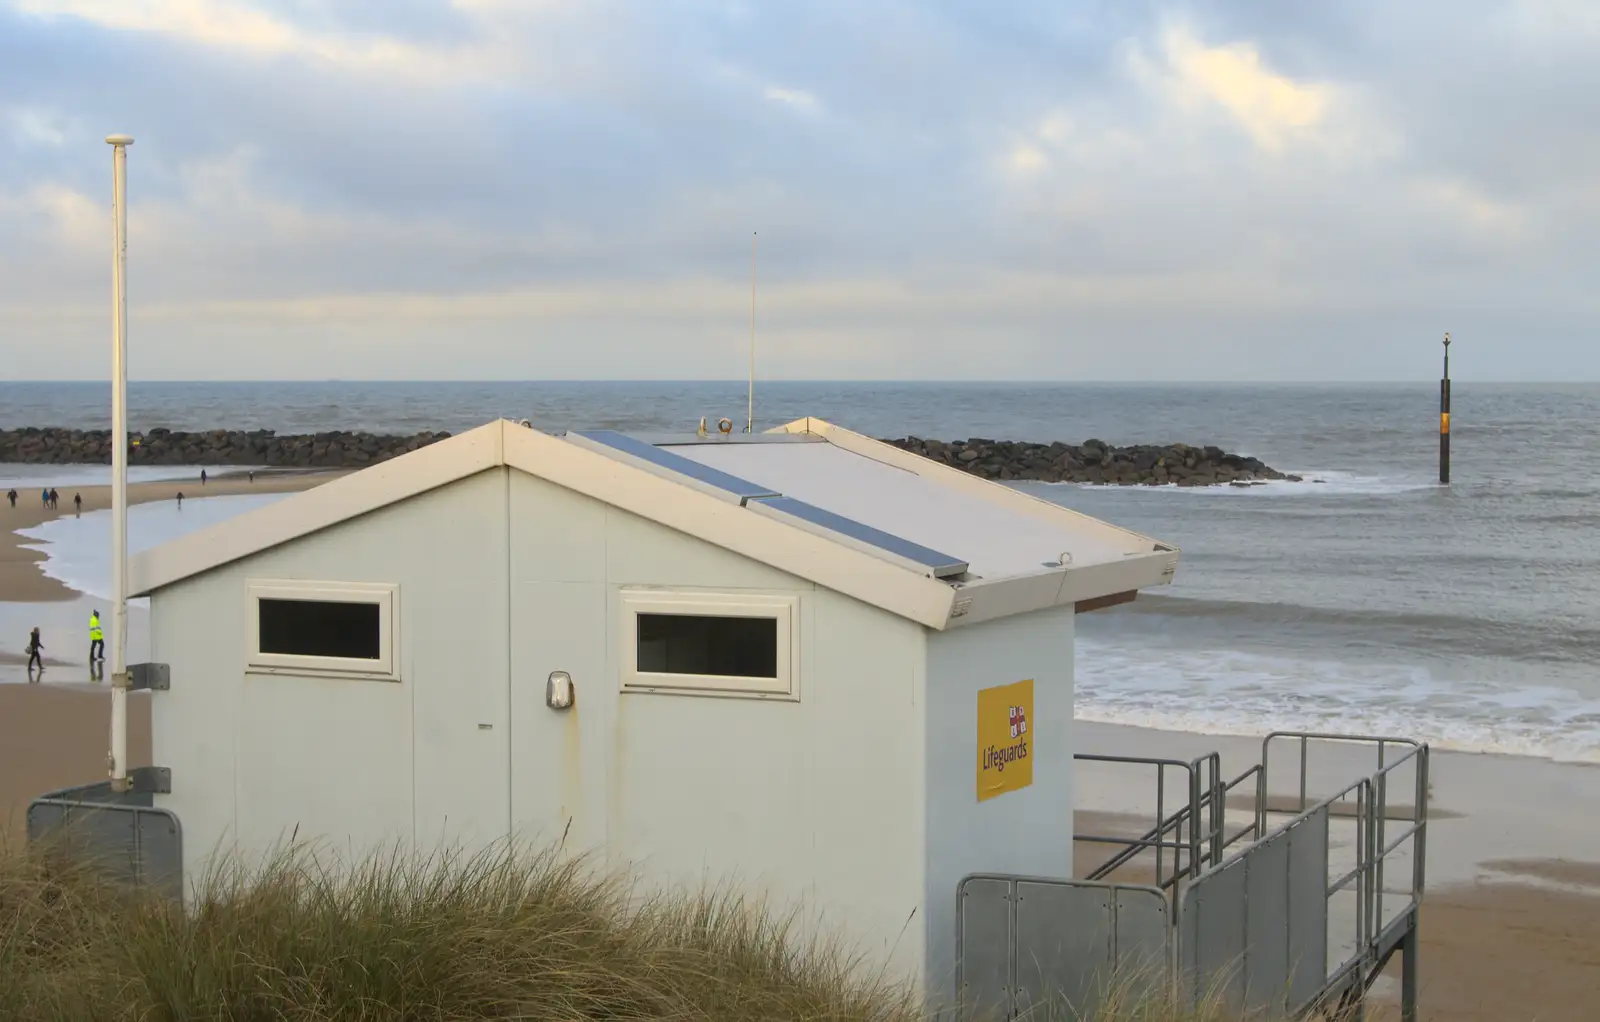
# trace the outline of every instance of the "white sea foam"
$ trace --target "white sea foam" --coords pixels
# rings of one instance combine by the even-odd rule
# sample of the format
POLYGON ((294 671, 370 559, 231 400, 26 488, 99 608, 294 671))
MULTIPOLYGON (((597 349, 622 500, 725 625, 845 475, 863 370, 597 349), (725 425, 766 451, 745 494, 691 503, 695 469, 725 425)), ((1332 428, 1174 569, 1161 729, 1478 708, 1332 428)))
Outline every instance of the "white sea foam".
MULTIPOLYGON (((32 542, 23 545, 48 555, 42 566, 43 573, 78 591, 109 599, 110 575, 111 512, 97 511, 78 516, 67 515, 18 532, 32 542)), ((187 499, 180 509, 174 500, 131 505, 128 510, 128 543, 131 555, 281 499, 287 495, 274 493, 187 499)))
POLYGON ((1414 737, 1444 748, 1600 763, 1600 698, 1556 686, 1505 687, 1441 678, 1424 667, 1398 665, 1379 668, 1330 660, 1265 656, 1251 653, 1138 647, 1079 637, 1077 656, 1077 716, 1086 720, 1216 734, 1261 734, 1281 729, 1334 731, 1414 737))
MULTIPOLYGON (((1137 486, 1138 491, 1178 494, 1189 496, 1227 498, 1250 497, 1385 496, 1437 488, 1437 484, 1427 479, 1403 476, 1374 476, 1335 470, 1292 470, 1284 474, 1302 476, 1302 481, 1276 480, 1259 481, 1247 486, 1222 485, 1182 487, 1172 483, 1155 486, 1137 486)), ((1076 482, 1038 484, 1052 487, 1097 488, 1096 484, 1076 482)))
MULTIPOLYGON (((38 502, 40 491, 48 487, 63 488, 111 485, 111 469, 110 465, 0 463, 0 495, 15 487, 19 492, 19 505, 26 497, 38 502)), ((260 470, 259 466, 179 466, 129 466, 127 479, 131 483, 194 479, 197 483, 200 472, 204 469, 209 475, 253 469, 260 470)), ((70 493, 63 498, 70 502, 70 493)))

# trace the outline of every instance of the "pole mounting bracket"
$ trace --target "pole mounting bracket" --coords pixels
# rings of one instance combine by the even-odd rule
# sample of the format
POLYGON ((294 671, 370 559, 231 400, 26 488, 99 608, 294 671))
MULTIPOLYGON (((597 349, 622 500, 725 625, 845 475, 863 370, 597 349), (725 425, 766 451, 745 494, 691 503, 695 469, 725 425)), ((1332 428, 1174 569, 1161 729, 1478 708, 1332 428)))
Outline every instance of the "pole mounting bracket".
POLYGON ((126 673, 127 683, 125 687, 132 690, 166 691, 170 689, 170 666, 165 663, 139 663, 130 665, 126 673))

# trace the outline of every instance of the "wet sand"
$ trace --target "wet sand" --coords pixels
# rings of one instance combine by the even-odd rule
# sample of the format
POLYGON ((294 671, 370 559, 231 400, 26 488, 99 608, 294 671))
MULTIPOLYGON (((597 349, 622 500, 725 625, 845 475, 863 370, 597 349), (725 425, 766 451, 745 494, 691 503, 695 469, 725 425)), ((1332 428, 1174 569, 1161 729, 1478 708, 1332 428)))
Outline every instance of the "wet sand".
MULTIPOLYGON (((73 600, 80 595, 58 581, 44 576, 37 565, 46 559, 46 553, 24 548, 23 543, 35 542, 18 536, 14 530, 35 527, 43 522, 78 513, 73 503, 74 494, 83 496, 82 512, 110 508, 110 485, 72 487, 61 491, 58 509, 46 510, 39 505, 39 487, 20 492, 15 509, 0 496, 0 563, 0 602, 38 603, 73 600)), ((129 484, 128 503, 135 504, 174 499, 180 491, 188 499, 254 493, 299 492, 344 474, 349 470, 306 470, 272 469, 257 471, 253 483, 243 471, 215 474, 202 486, 197 473, 186 478, 129 484)), ((174 466, 174 472, 189 471, 183 466, 174 466)))
MULTIPOLYGON (((25 814, 29 802, 43 793, 79 784, 91 783, 107 777, 106 760, 109 747, 110 695, 107 686, 78 683, 0 684, 0 844, 25 836, 25 814)), ((133 767, 151 763, 149 693, 137 692, 129 694, 128 760, 133 767)))

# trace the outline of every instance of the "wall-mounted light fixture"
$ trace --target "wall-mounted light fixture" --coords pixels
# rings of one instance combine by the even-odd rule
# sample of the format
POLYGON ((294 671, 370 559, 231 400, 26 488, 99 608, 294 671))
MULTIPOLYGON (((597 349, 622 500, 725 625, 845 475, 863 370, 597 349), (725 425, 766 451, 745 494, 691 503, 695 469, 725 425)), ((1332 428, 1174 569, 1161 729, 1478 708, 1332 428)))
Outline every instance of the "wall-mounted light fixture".
POLYGON ((559 710, 564 710, 573 706, 575 693, 570 675, 564 671, 555 671, 550 674, 547 682, 546 701, 548 707, 559 710))

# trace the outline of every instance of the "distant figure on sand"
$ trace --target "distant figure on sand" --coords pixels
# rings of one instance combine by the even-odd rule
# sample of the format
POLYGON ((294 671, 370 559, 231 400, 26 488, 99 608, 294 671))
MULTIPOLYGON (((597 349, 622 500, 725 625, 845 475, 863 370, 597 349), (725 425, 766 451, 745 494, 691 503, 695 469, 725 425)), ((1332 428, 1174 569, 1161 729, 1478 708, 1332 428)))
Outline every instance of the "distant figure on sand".
POLYGON ((39 626, 33 626, 26 650, 28 654, 27 669, 30 683, 34 681, 34 668, 37 666, 41 679, 44 668, 41 655, 43 647, 40 637, 40 630, 39 626))
POLYGON ((203 486, 206 484, 207 478, 207 473, 205 469, 202 469, 200 476, 200 480, 203 486))
POLYGON ((41 491, 42 508, 48 511, 50 504, 50 491, 47 489, 41 491))
POLYGON ((176 496, 177 505, 180 509, 184 498, 182 491, 179 491, 176 496))
POLYGON ((59 492, 53 486, 50 490, 50 505, 51 509, 57 509, 59 505, 59 492))
POLYGON ((89 658, 91 665, 97 660, 104 661, 103 645, 103 630, 97 610, 93 610, 89 622, 90 649, 89 658))
POLYGON ((73 499, 75 507, 75 512, 77 516, 81 517, 82 499, 81 494, 75 493, 73 499))
POLYGON ((254 474, 253 470, 248 471, 248 481, 253 484, 254 474))
POLYGON ((15 508, 18 495, 16 490, 13 488, 8 491, 7 496, 11 507, 15 508))

